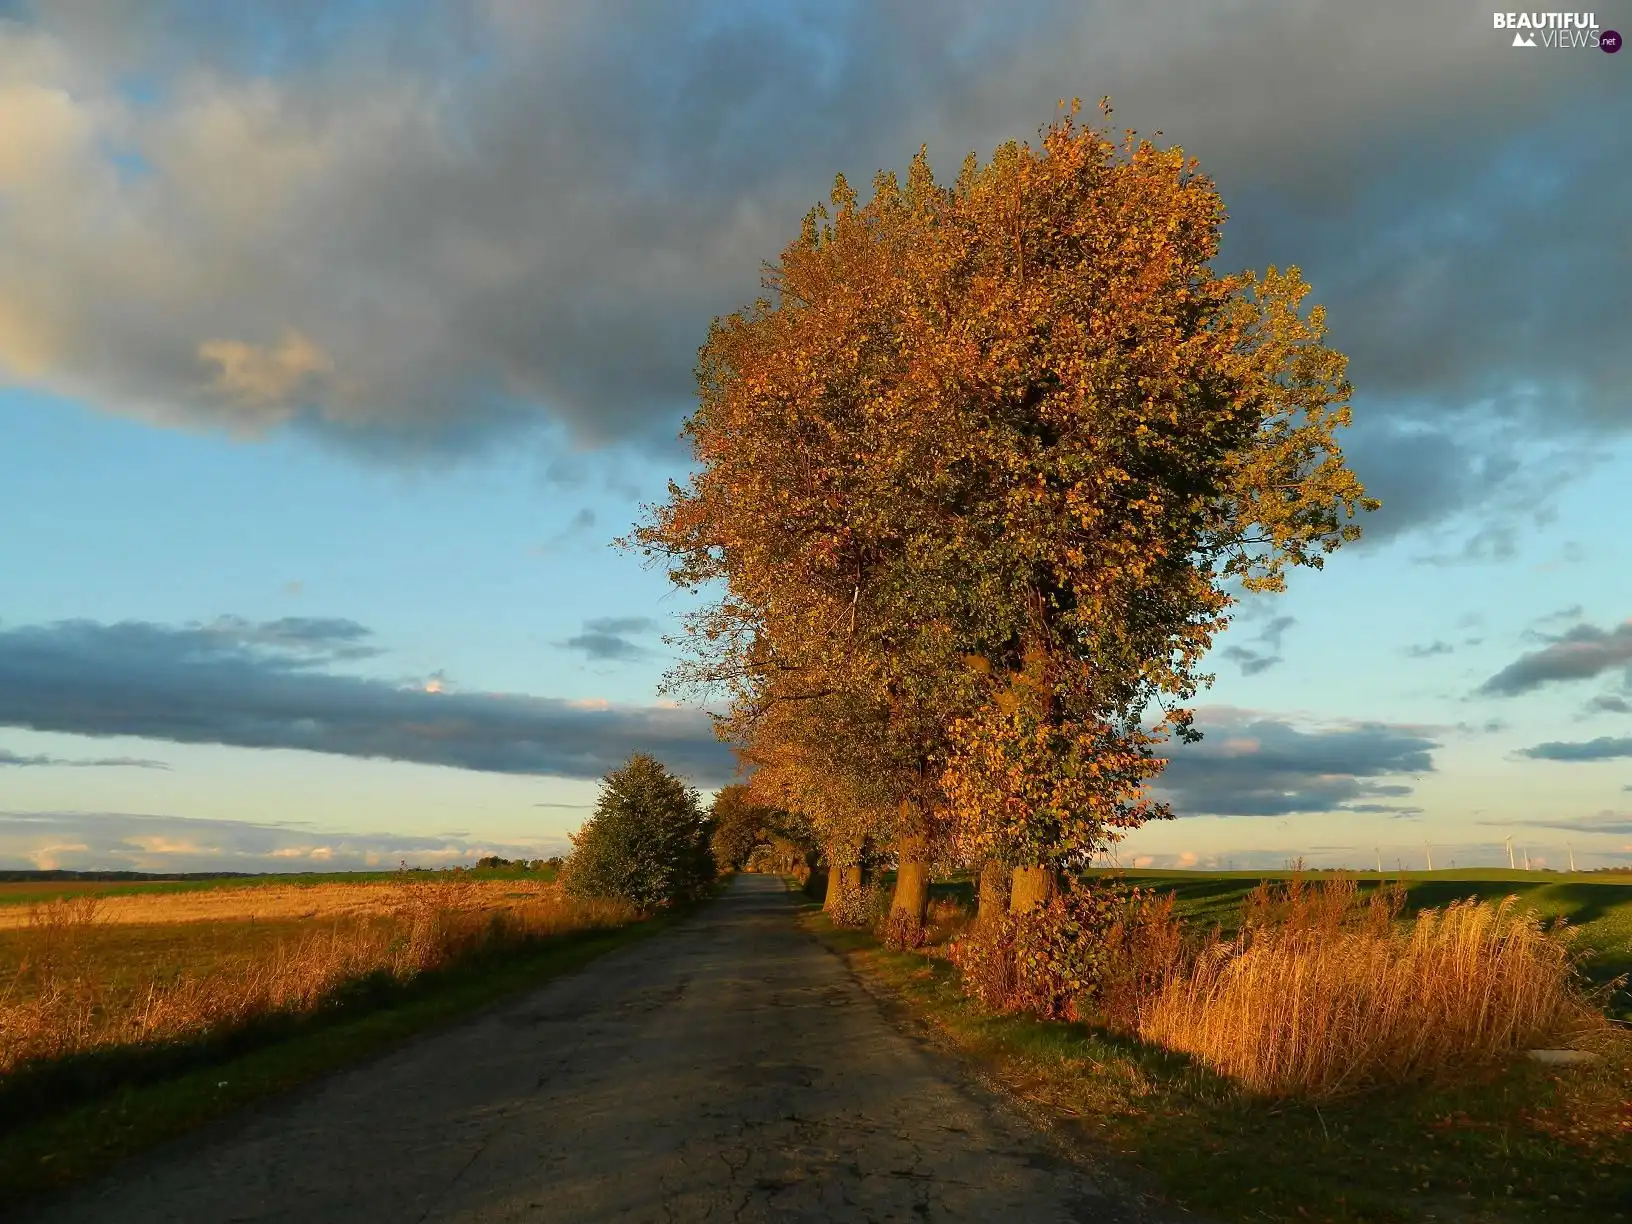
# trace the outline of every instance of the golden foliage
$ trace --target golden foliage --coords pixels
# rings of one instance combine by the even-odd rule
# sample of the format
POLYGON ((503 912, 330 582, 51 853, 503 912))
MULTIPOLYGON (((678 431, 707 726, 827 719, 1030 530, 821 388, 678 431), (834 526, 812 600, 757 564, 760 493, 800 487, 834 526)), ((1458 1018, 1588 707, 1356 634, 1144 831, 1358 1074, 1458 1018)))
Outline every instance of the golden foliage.
POLYGON ((1225 210, 1212 183, 1183 152, 1079 126, 1075 104, 1032 144, 1006 143, 983 165, 970 156, 952 185, 939 185, 921 148, 903 184, 881 173, 866 201, 841 177, 766 277, 766 297, 715 323, 699 358, 699 407, 686 424, 697 466, 626 542, 666 561, 673 582, 694 590, 717 582, 725 593, 689 621, 689 656, 670 682, 725 691, 733 706, 721 732, 768 759, 871 738, 872 769, 844 763, 833 784, 852 791, 869 779, 913 822, 946 805, 946 787, 972 803, 976 842, 1024 857, 1057 857, 1095 844, 1094 821, 1160 814, 1129 796, 1154 770, 1132 722, 1154 700, 1175 702, 1167 725, 1188 734, 1186 702, 1206 680, 1196 665, 1229 618, 1228 581, 1252 590, 1280 589, 1287 566, 1311 565, 1357 533, 1355 514, 1374 505, 1344 462, 1336 432, 1349 423, 1344 357, 1324 344, 1325 322, 1296 269, 1222 277, 1212 269, 1225 210), (1041 686, 1030 716, 1016 682, 1030 672, 1041 686), (778 721, 769 711, 791 702, 802 712, 778 721))

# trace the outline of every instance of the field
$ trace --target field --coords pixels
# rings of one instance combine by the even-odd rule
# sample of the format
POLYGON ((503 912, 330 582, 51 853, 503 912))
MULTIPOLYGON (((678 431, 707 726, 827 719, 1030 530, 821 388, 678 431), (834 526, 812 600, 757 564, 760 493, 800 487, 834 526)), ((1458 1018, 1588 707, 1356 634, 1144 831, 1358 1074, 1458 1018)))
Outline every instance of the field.
MULTIPOLYGON (((226 891, 240 893, 255 889, 301 889, 322 886, 433 881, 448 874, 427 870, 239 875, 154 876, 135 873, 98 873, 99 879, 44 872, 0 872, 0 910, 85 895, 103 898, 226 891)), ((520 868, 473 869, 460 873, 465 878, 482 881, 549 881, 555 877, 554 867, 546 867, 538 872, 520 868)))
MULTIPOLYGON (((862 975, 905 1007, 929 1035, 1000 1082, 1063 1134, 1119 1156, 1125 1172, 1184 1206, 1222 1220, 1456 1221, 1632 1220, 1632 1036, 1608 1027, 1580 1041, 1598 1057, 1582 1066, 1550 1066, 1510 1055, 1417 1075, 1386 1087, 1328 1097, 1260 1093, 1189 1056, 1101 1025, 992 1014, 967 999, 944 942, 966 918, 974 885, 957 879, 935 887, 933 942, 924 952, 890 952, 870 933, 836 929, 814 911, 806 921, 862 975)), ((1542 917, 1566 917, 1578 932, 1569 942, 1609 1011, 1625 1014, 1629 996, 1602 994, 1632 955, 1632 880, 1548 873, 1438 872, 1398 877, 1408 890, 1402 925, 1413 925, 1412 914, 1470 896, 1498 900, 1511 894, 1542 917)), ((1171 894, 1189 932, 1232 934, 1263 874, 1126 872, 1129 882, 1171 894)))
POLYGON ((569 899, 547 873, 500 870, 177 881, 27 881, 0 885, 0 1196, 75 1176, 124 1151, 346 1060, 376 1044, 569 966, 655 926, 622 904, 569 899))

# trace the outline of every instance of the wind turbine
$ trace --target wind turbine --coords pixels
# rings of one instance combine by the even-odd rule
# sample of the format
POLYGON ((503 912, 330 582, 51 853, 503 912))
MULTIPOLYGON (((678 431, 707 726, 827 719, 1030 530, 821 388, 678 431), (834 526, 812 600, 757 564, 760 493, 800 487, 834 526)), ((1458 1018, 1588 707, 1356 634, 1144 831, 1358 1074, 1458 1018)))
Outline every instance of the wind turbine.
POLYGON ((1516 870, 1512 840, 1510 835, 1504 838, 1505 843, 1509 860, 1510 870, 1516 870))
POLYGON ((1383 875, 1383 868, 1380 853, 1380 847, 1374 847, 1376 854, 1376 869, 1379 876, 1383 875))
POLYGON ((1427 869, 1430 873, 1434 870, 1433 866, 1432 857, 1431 844, 1425 840, 1425 846, 1427 869))
POLYGON ((1568 855, 1570 872, 1575 873, 1577 869, 1573 853, 1573 846, 1566 842, 1568 855))
POLYGON ((1532 870, 1530 856, 1529 856, 1527 847, 1522 847, 1521 850, 1525 864, 1525 869, 1527 872, 1532 870))

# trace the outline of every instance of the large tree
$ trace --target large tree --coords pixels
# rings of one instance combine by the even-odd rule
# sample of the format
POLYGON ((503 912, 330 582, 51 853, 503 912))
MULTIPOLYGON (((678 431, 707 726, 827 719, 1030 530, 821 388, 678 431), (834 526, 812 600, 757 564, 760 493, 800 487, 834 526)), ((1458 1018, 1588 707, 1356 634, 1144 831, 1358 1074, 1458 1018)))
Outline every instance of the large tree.
POLYGON ((1235 602, 1232 589, 1279 590, 1288 566, 1311 565, 1357 533, 1356 511, 1374 506, 1344 462, 1335 433, 1349 422, 1343 357, 1322 343, 1324 322, 1296 271, 1220 276, 1212 268, 1225 211, 1212 184, 1182 152, 1079 126, 1074 106, 1032 145, 1008 143, 984 166, 969 157, 952 186, 937 184, 921 149, 903 187, 883 173, 865 204, 842 178, 765 278, 770 295, 715 324, 700 357, 698 409, 687 424, 698 467, 636 530, 633 543, 666 558, 676 583, 722 591, 689 625, 693 649, 677 680, 724 686, 733 707, 728 733, 780 747, 866 708, 900 789, 890 817, 898 850, 910 859, 950 825, 967 851, 1032 873, 1015 904, 1033 901, 1051 869, 1165 809, 1143 798, 1165 733, 1195 736, 1185 704, 1208 679, 1197 667, 1235 602), (807 712, 780 722, 770 711, 793 704, 807 712))

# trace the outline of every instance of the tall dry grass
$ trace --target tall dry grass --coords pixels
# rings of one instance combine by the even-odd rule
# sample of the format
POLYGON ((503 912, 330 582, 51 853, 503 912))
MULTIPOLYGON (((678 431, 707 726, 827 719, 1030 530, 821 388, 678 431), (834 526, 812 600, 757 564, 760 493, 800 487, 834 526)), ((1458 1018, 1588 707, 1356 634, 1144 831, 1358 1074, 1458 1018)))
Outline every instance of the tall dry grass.
POLYGON ((1327 1097, 1377 1085, 1431 1076, 1511 1055, 1528 1047, 1571 1040, 1606 1023, 1579 986, 1565 932, 1546 928, 1509 898, 1498 905, 1472 899, 1397 922, 1403 892, 1375 892, 1362 901, 1352 879, 1315 885, 1300 880, 1278 888, 1262 887, 1248 901, 1241 932, 1234 940, 1213 942, 1184 964, 1176 964, 1131 1006, 1135 1029, 1144 1038, 1192 1055, 1257 1092, 1327 1097))
POLYGON ((379 976, 398 983, 475 957, 570 932, 619 926, 636 916, 623 904, 565 898, 558 890, 542 891, 520 904, 495 905, 496 894, 480 884, 456 881, 413 883, 399 888, 389 908, 374 908, 366 918, 340 922, 203 966, 182 959, 148 968, 142 980, 111 988, 108 967, 98 956, 99 899, 84 896, 31 907, 19 965, 0 986, 0 1076, 25 1065, 112 1047, 162 1044, 231 1030, 270 1015, 311 1012, 351 984, 379 976))

